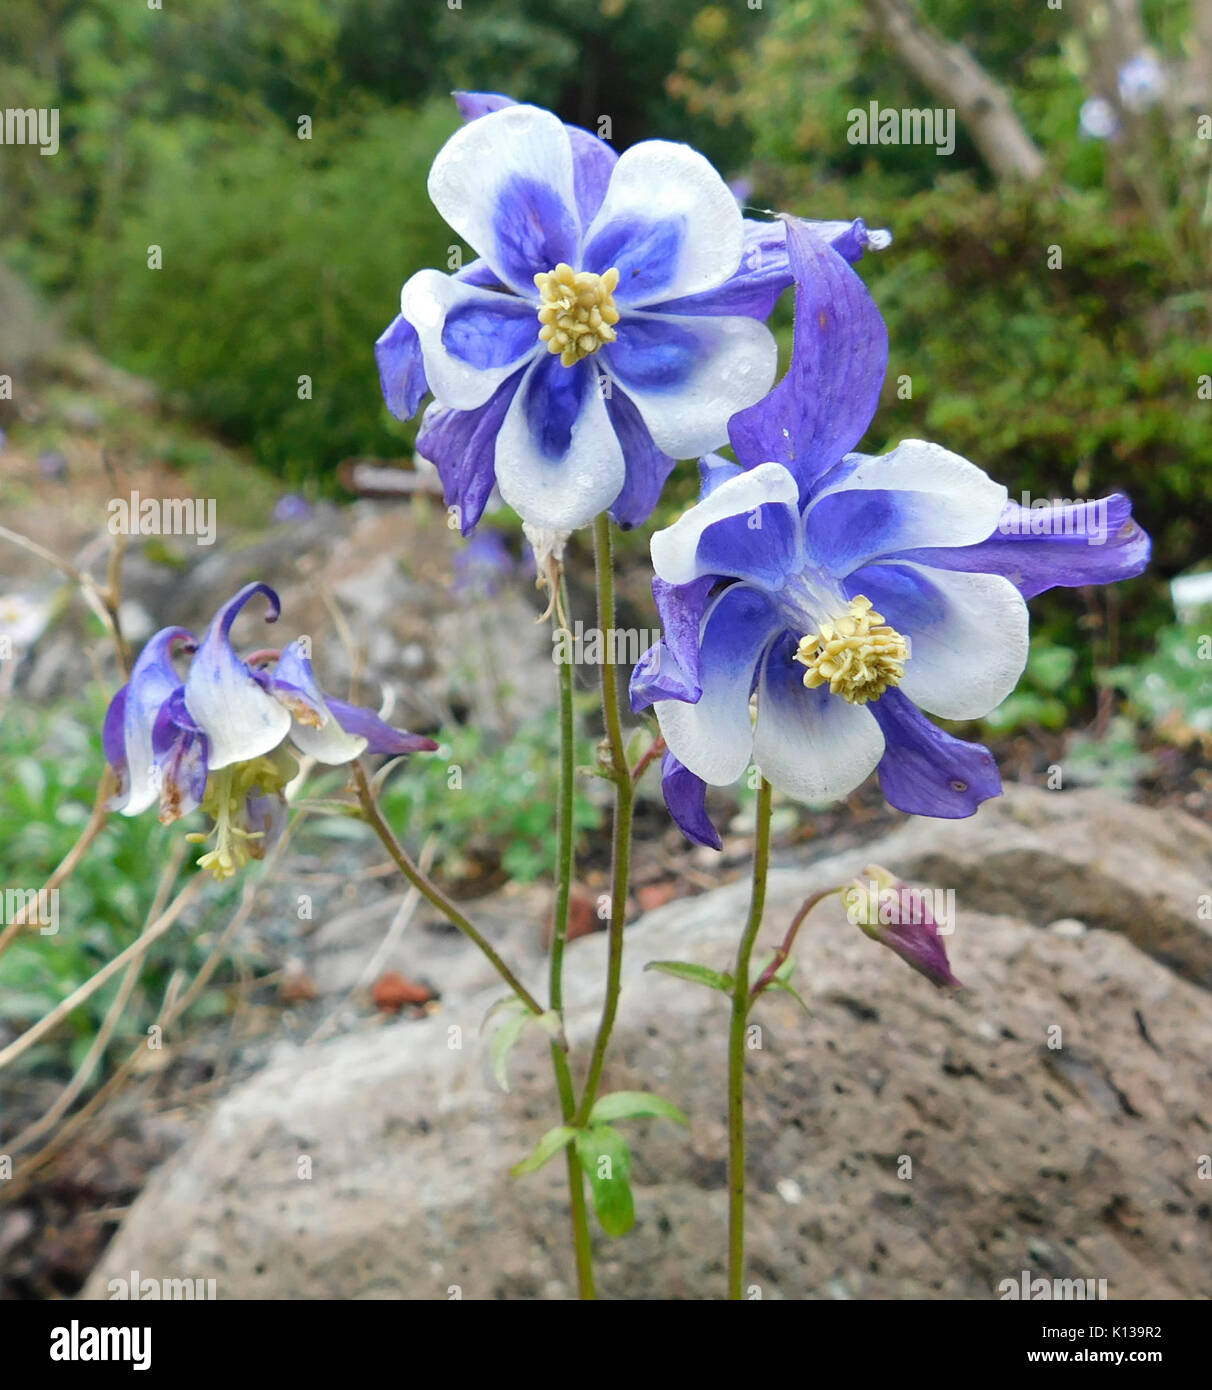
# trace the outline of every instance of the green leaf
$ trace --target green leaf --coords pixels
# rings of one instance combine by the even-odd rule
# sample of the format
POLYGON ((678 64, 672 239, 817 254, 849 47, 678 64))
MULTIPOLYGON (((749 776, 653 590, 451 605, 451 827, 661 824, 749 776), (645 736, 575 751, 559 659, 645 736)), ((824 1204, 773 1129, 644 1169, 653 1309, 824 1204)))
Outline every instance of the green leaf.
POLYGON ((510 1052, 533 1016, 527 1009, 509 1015, 494 1032, 490 1044, 490 1056, 493 1075, 503 1091, 509 1092, 508 1071, 508 1058, 510 1052))
POLYGON ((770 982, 767 988, 779 989, 790 994, 807 1014, 811 1017, 811 1011, 796 989, 785 980, 781 979, 777 975, 770 982))
POLYGON ((521 1177, 540 1168, 577 1136, 578 1131, 568 1126, 553 1127, 542 1136, 530 1154, 511 1168, 511 1174, 516 1177, 521 1177))
POLYGON ((635 1223, 634 1204, 629 1182, 630 1153, 623 1134, 607 1125, 597 1125, 576 1133, 577 1152, 590 1183, 594 1206, 603 1229, 608 1235, 616 1237, 626 1234, 635 1223))
POLYGON ((687 962, 661 960, 648 962, 644 967, 645 971, 655 970, 727 993, 732 992, 734 981, 730 974, 716 971, 707 967, 687 962))
POLYGON ((661 1097, 644 1092, 634 1091, 621 1091, 602 1096, 594 1105, 589 1116, 589 1124, 606 1123, 628 1118, 651 1117, 666 1118, 681 1124, 688 1124, 687 1117, 674 1105, 661 1097))

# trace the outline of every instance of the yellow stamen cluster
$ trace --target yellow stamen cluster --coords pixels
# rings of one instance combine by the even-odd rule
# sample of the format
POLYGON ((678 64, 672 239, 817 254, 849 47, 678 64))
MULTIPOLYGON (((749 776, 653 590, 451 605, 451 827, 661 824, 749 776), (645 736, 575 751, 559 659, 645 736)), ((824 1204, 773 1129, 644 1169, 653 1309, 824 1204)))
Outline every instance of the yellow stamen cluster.
POLYGON ((186 837, 191 843, 203 843, 214 837, 216 847, 199 858, 197 866, 221 881, 231 878, 251 860, 264 858, 263 832, 250 830, 239 823, 246 815, 246 800, 250 793, 273 795, 280 791, 299 771, 295 759, 282 747, 267 755, 220 769, 209 775, 201 808, 215 821, 210 834, 193 833, 186 837))
POLYGON ((559 263, 553 271, 536 274, 533 278, 543 300, 537 314, 541 325, 538 335, 552 354, 560 354, 562 366, 571 367, 617 337, 614 327, 620 316, 614 304, 613 293, 619 282, 619 271, 613 267, 601 275, 587 271, 574 272, 567 263, 559 263))
POLYGON ((907 640, 893 628, 885 624, 883 616, 874 610, 870 600, 860 594, 851 601, 849 614, 831 623, 822 623, 819 633, 803 636, 794 658, 808 668, 803 678, 804 687, 814 689, 827 683, 831 692, 854 704, 862 704, 880 697, 889 687, 898 685, 903 678, 909 651, 907 640))

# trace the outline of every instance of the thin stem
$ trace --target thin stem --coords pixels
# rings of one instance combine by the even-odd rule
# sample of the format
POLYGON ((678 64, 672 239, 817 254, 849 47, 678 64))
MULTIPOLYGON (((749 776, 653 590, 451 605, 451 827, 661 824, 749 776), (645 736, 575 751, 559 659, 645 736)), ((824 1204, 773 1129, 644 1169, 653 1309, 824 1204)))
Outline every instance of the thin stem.
MULTIPOLYGON (((575 732, 572 661, 559 662, 560 793, 558 813, 557 884, 549 967, 549 1007, 563 1018, 563 962, 567 937, 575 848, 575 732)), ((569 1144, 565 1150, 579 1294, 583 1301, 596 1298, 592 1259, 592 1252, 582 1166, 574 1144, 569 1144)), ((570 1065, 565 1051, 554 1042, 550 1048, 564 1123, 572 1123, 577 1106, 570 1065)), ((555 606, 555 623, 560 623, 559 613, 568 611, 562 576, 555 606)))
MULTIPOLYGON (((612 847, 613 866, 610 911, 608 969, 603 1011, 577 1116, 577 1124, 584 1125, 595 1101, 616 1016, 622 968, 623 941, 630 876, 631 835, 634 788, 623 737, 618 672, 608 658, 600 666, 603 715, 611 759, 611 775, 615 785, 615 808, 612 847)), ((595 523, 595 563, 597 582, 598 631, 603 634, 603 649, 608 653, 612 646, 609 636, 615 626, 615 608, 612 542, 609 517, 601 513, 595 523)))
POLYGON ((442 891, 416 866, 398 841, 382 814, 371 790, 361 763, 355 759, 351 766, 364 818, 375 832, 399 870, 420 892, 435 907, 479 948, 505 982, 532 1013, 538 1015, 544 1014, 543 1007, 525 988, 482 934, 442 891))
POLYGON ((768 878, 772 797, 771 785, 763 778, 758 792, 750 910, 745 929, 738 947, 735 967, 728 1055, 729 1189, 729 1298, 743 1300, 745 1263, 744 1250, 745 1155, 744 1109, 744 1075, 746 1024, 751 1002, 749 988, 750 959, 762 920, 768 878))
POLYGON ((832 887, 810 895, 801 906, 793 918, 783 942, 777 949, 772 960, 755 983, 750 993, 750 998, 753 1002, 769 985, 778 971, 787 960, 793 947, 798 932, 812 910, 821 902, 828 898, 845 890, 839 887, 832 887))

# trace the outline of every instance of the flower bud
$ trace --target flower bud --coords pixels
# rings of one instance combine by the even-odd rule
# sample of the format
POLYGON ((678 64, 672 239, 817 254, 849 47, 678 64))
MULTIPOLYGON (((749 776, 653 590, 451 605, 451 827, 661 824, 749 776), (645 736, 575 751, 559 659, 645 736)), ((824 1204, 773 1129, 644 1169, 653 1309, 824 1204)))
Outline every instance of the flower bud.
POLYGON ((883 867, 871 865, 842 892, 848 918, 870 937, 891 949, 912 968, 940 987, 958 987, 960 983, 952 974, 929 891, 912 888, 883 867))

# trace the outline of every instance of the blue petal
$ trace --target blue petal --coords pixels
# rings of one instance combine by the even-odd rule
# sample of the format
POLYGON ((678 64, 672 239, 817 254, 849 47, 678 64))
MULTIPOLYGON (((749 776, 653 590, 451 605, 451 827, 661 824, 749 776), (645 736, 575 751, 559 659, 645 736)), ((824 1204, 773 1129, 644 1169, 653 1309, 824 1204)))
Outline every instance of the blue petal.
POLYGON ((623 488, 611 506, 611 515, 623 529, 629 529, 645 522, 655 507, 665 482, 675 465, 675 460, 658 449, 633 402, 619 389, 606 398, 607 413, 623 450, 626 478, 623 488))
POLYGON ((706 527, 699 538, 697 556, 701 570, 710 573, 731 575, 767 589, 778 589, 789 576, 803 570, 804 560, 800 519, 793 507, 777 503, 767 503, 749 514, 725 518, 706 527))
POLYGON ((507 181, 498 194, 493 220, 494 249, 493 264, 507 280, 519 287, 532 287, 535 274, 549 271, 561 262, 570 264, 576 261, 580 235, 577 218, 554 186, 528 175, 516 174, 507 181))
POLYGON ((196 653, 185 684, 185 702, 191 716, 209 740, 209 760, 212 771, 255 758, 275 749, 290 733, 291 717, 285 708, 267 693, 244 661, 237 656, 229 641, 230 628, 240 610, 256 595, 263 595, 270 603, 266 621, 275 621, 281 609, 276 592, 261 582, 246 585, 218 611, 196 653))
POLYGON ((709 496, 723 483, 735 477, 743 471, 740 465, 713 453, 700 458, 700 500, 709 496))
POLYGON ((938 728, 900 691, 892 689, 868 706, 883 731, 886 747, 878 769, 881 788, 889 804, 911 814, 950 819, 965 818, 974 814, 982 802, 1002 793, 1001 779, 993 755, 982 745, 962 741, 938 728))
MULTIPOLYGON (((154 803, 159 795, 158 779, 155 768, 154 729, 160 710, 182 683, 172 663, 172 648, 179 640, 191 650, 195 642, 192 633, 182 627, 161 629, 148 641, 135 664, 125 694, 123 713, 123 740, 126 776, 124 789, 110 803, 112 809, 121 809, 126 815, 136 815, 154 803)), ((110 727, 111 744, 115 731, 110 727)))
POLYGON ((103 750, 107 763, 117 776, 118 788, 114 798, 114 803, 127 794, 129 783, 129 774, 125 749, 124 732, 124 722, 128 685, 123 685, 115 695, 108 706, 103 726, 103 750))
POLYGON ((618 219, 597 230, 583 251, 582 268, 601 274, 612 267, 618 268, 620 279, 614 297, 617 303, 650 304, 667 287, 673 284, 678 269, 686 228, 682 217, 662 218, 632 216, 618 219))
POLYGON ((571 445, 573 431, 588 396, 596 387, 596 372, 587 361, 579 362, 571 368, 565 368, 557 356, 548 353, 533 368, 524 387, 523 404, 531 439, 546 459, 553 461, 564 459, 571 445))
POLYGON ((803 499, 816 479, 856 447, 873 418, 887 366, 888 342, 886 326, 863 282, 838 253, 803 224, 788 223, 787 241, 791 267, 796 277, 796 314, 792 360, 785 377, 761 402, 731 417, 729 436, 738 458, 748 468, 770 461, 784 463, 797 477, 803 499))
POLYGON ((208 773, 208 742, 190 716, 184 704, 183 691, 179 687, 162 707, 153 730, 153 741, 159 785, 160 821, 168 825, 197 808, 204 797, 208 773))
POLYGON ((744 315, 764 320, 769 317, 779 297, 794 281, 788 260, 785 225, 782 221, 766 222, 744 219, 744 249, 738 270, 717 288, 656 305, 653 311, 689 315, 744 315))
POLYGON ((1008 503, 998 530, 986 540, 966 547, 925 549, 905 552, 900 558, 945 569, 995 574, 1005 577, 1028 599, 1053 587, 1074 587, 1115 582, 1142 574, 1150 559, 1151 539, 1133 519, 1130 500, 1121 493, 1104 499, 1056 508, 1050 513, 1053 535, 1031 535, 1033 511, 1013 502, 1008 503), (1102 527, 1102 539, 1095 539, 1102 527))
POLYGON ((653 594, 663 627, 663 638, 644 655, 633 671, 629 691, 631 712, 638 713, 660 699, 676 699, 693 704, 702 695, 699 680, 701 623, 712 591, 717 582, 714 576, 705 576, 686 585, 671 585, 657 577, 653 581, 653 594))
POLYGON ((370 711, 328 695, 327 706, 346 733, 367 739, 366 753, 398 755, 421 751, 435 751, 440 745, 430 738, 394 728, 370 711))
POLYGON ((428 389, 420 343, 416 330, 402 315, 398 315, 375 343, 375 353, 383 396, 388 409, 397 419, 406 420, 414 415, 428 389))
POLYGON ((703 345, 694 334, 670 321, 629 316, 620 323, 616 342, 604 351, 612 373, 625 387, 647 392, 677 391, 695 371, 703 354, 703 345))
POLYGON ((464 121, 470 121, 495 111, 517 104, 514 99, 499 93, 475 92, 456 90, 452 94, 460 114, 464 121))
POLYGON ((695 843, 718 850, 722 848, 722 839, 707 814, 705 805, 707 784, 684 767, 672 753, 665 751, 662 763, 662 788, 667 806, 674 821, 688 838, 695 843))
POLYGON ((602 205, 613 169, 618 160, 618 155, 606 141, 579 127, 566 125, 571 145, 574 165, 574 189, 582 227, 588 227, 602 205))
POLYGON ((536 349, 538 341, 538 321, 534 306, 526 301, 506 294, 494 294, 489 300, 477 299, 456 306, 447 313, 441 336, 442 346, 458 358, 478 368, 502 367, 518 361, 536 349))
POLYGON ((497 435, 524 373, 519 371, 501 385, 485 405, 474 410, 454 411, 431 404, 424 415, 416 444, 417 452, 436 466, 443 484, 446 505, 458 507, 461 534, 469 535, 479 520, 495 484, 495 455, 497 435))

